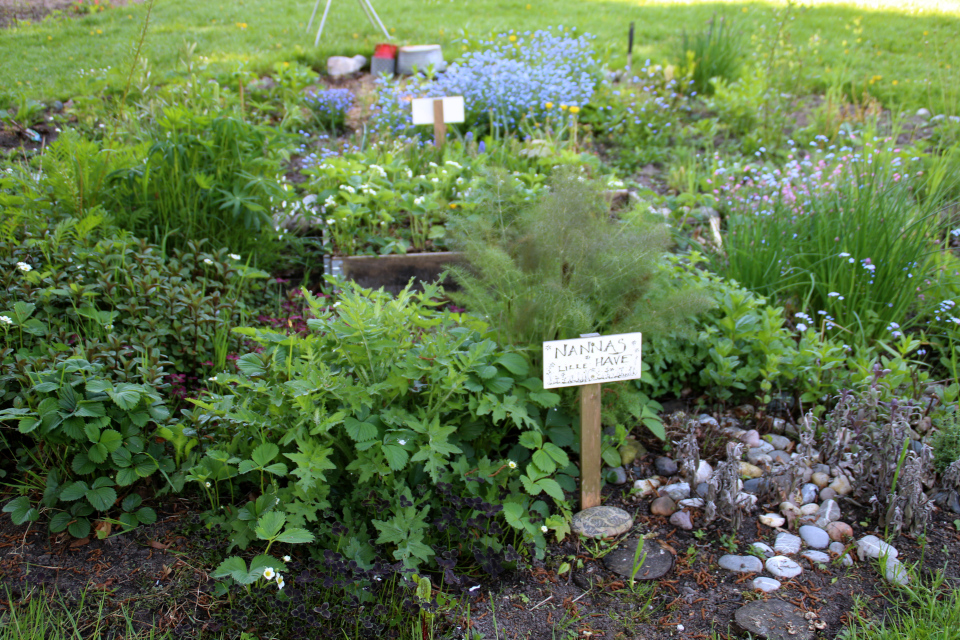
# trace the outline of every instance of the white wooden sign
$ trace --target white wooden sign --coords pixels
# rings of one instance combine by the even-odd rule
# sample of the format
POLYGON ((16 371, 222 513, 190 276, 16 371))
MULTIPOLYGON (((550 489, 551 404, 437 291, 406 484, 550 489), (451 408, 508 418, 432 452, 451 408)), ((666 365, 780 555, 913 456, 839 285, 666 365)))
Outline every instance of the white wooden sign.
POLYGON ((641 378, 641 343, 642 333, 634 333, 605 336, 586 337, 575 339, 543 342, 543 356, 544 368, 543 373, 544 389, 595 384, 641 378))
POLYGON ((435 124, 435 103, 438 99, 442 101, 443 123, 461 123, 465 121, 464 100, 463 96, 453 96, 451 97, 412 99, 412 119, 414 125, 424 125, 435 124))

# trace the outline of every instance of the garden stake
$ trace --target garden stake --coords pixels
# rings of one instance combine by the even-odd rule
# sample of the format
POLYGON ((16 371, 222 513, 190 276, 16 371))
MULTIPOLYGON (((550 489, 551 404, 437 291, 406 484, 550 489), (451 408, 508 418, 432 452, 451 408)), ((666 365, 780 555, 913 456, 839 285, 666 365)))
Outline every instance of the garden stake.
POLYGON ((446 125, 444 121, 444 115, 443 98, 434 99, 433 105, 434 117, 434 125, 435 143, 436 147, 441 148, 445 142, 446 130, 446 125))
POLYGON ((581 509, 599 506, 601 502, 600 498, 601 430, 601 384, 589 384, 581 387, 580 394, 581 432, 581 509))

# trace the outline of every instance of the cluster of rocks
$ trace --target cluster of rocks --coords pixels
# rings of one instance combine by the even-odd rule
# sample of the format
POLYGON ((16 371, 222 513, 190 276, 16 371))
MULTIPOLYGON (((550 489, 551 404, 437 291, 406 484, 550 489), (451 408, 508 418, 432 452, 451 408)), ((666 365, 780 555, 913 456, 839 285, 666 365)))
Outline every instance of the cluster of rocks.
MULTIPOLYGON (((775 578, 757 577, 753 583, 754 588, 769 592, 780 588, 779 579, 790 579, 803 573, 803 564, 824 566, 835 560, 848 566, 853 562, 846 545, 854 538, 853 526, 843 521, 839 500, 853 492, 853 481, 838 468, 822 464, 796 465, 798 488, 781 501, 775 509, 759 515, 759 522, 777 533, 772 547, 761 541, 752 543, 749 556, 725 555, 720 560, 721 568, 740 573, 760 573, 764 570, 775 578)), ((729 422, 722 426, 711 416, 701 415, 699 421, 724 433, 745 447, 744 459, 739 462, 739 479, 735 501, 744 512, 754 509, 763 497, 783 494, 783 475, 798 455, 796 442, 785 435, 769 434, 762 436, 755 430, 744 430, 729 422)), ((693 529, 693 511, 704 509, 714 471, 708 462, 701 460, 697 463, 693 486, 679 477, 681 464, 662 455, 653 462, 657 475, 634 481, 634 491, 650 499, 650 514, 668 518, 672 525, 685 530, 693 529)), ((906 572, 897 559, 896 550, 868 534, 855 543, 860 558, 885 558, 885 578, 903 584, 906 580, 906 572)))

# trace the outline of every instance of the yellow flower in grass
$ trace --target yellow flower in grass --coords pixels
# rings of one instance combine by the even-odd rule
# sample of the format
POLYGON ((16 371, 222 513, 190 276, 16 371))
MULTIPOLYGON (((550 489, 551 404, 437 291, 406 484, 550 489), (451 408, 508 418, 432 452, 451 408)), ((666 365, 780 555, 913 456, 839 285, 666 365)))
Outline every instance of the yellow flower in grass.
POLYGON ((575 115, 576 114, 580 112, 580 107, 579 107, 575 105, 569 108, 570 113, 575 115))
POLYGON ((510 35, 508 39, 509 39, 510 42, 516 42, 517 38, 517 36, 515 35, 510 35))
POLYGON ((237 22, 239 23, 235 23, 235 26, 242 30, 246 29, 248 25, 244 22, 237 22))
POLYGON ((561 104, 560 107, 561 110, 565 111, 568 109, 567 105, 561 104))
POLYGON ((548 110, 552 109, 554 105, 553 104, 552 102, 548 102, 544 105, 547 110, 548 110))

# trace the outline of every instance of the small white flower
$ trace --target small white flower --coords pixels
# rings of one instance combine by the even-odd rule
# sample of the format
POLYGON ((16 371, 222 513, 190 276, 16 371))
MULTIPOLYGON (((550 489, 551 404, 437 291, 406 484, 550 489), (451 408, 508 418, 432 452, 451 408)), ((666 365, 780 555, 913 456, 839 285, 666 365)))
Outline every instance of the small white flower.
POLYGON ((432 162, 429 162, 429 166, 432 167, 436 168, 438 165, 434 162, 430 161, 432 162))
POLYGON ((326 220, 326 224, 329 226, 331 226, 335 224, 336 223, 335 219, 331 218, 329 218, 326 220))
POLYGON ((229 254, 228 258, 229 257, 234 260, 240 260, 241 258, 242 257, 238 254, 229 254))
POLYGON ((685 629, 684 625, 680 624, 678 624, 677 627, 677 631, 679 632, 683 632, 685 629))
POLYGON ((846 252, 843 252, 839 254, 839 257, 845 257, 843 258, 850 257, 850 255, 852 255, 846 252))
POLYGON ((284 580, 281 575, 277 575, 276 580, 277 585, 278 589, 282 590, 284 588, 285 584, 284 580))
POLYGON ((440 180, 436 177, 434 177, 430 180, 434 183, 438 183, 439 181, 440 180))
POLYGON ((509 460, 507 466, 511 469, 516 469, 517 467, 517 463, 511 460, 509 460))
POLYGON ((10 325, 14 324, 10 317, 3 315, 5 316, 0 316, 0 324, 10 325))
POLYGON ((545 525, 543 525, 541 526, 541 530, 543 533, 547 533, 549 530, 547 526, 545 525))
POLYGON ((21 271, 26 273, 32 271, 32 267, 28 264, 24 262, 17 262, 17 268, 21 271))
POLYGON ((335 207, 336 205, 336 201, 333 195, 330 195, 325 201, 325 205, 329 207, 335 207))
POLYGON ((286 555, 282 557, 284 562, 289 562, 291 561, 291 557, 289 555, 286 555))
POLYGON ((402 439, 399 439, 398 442, 399 445, 403 446, 406 444, 406 440, 402 439))
POLYGON ((829 294, 828 292, 828 297, 838 297, 841 295, 837 292, 830 292, 829 294))
POLYGON ((214 263, 213 262, 210 258, 206 258, 203 260, 204 264, 210 265, 214 263))
POLYGON ((422 206, 423 202, 424 202, 424 198, 425 197, 421 196, 414 199, 414 204, 417 206, 422 206))
POLYGON ((341 184, 340 189, 348 192, 352 194, 354 194, 356 191, 352 186, 348 185, 342 185, 341 184))
POLYGON ((205 487, 209 489, 210 487, 211 489, 212 485, 208 480, 206 483, 205 481, 205 487))
POLYGON ((267 580, 271 580, 275 578, 277 574, 272 567, 266 567, 263 572, 263 577, 267 579, 267 580))
POLYGON ((211 377, 206 380, 209 382, 217 382, 217 378, 215 377, 211 377))
POLYGON ((803 332, 807 331, 807 326, 803 323, 798 323, 796 326, 798 331, 803 332))

